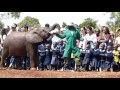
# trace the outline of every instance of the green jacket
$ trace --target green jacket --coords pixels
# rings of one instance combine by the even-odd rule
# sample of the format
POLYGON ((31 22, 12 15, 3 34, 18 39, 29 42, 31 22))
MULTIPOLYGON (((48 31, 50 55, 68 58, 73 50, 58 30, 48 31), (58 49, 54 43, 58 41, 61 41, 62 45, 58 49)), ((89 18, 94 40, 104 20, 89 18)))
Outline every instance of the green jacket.
POLYGON ((68 29, 63 33, 65 34, 57 34, 55 35, 62 39, 65 38, 66 38, 66 44, 65 51, 63 57, 68 57, 72 54, 70 53, 73 53, 73 56, 80 56, 80 52, 79 48, 76 47, 76 40, 84 41, 83 40, 85 39, 81 38, 81 37, 78 30, 76 28, 73 32, 73 36, 70 30, 68 29))

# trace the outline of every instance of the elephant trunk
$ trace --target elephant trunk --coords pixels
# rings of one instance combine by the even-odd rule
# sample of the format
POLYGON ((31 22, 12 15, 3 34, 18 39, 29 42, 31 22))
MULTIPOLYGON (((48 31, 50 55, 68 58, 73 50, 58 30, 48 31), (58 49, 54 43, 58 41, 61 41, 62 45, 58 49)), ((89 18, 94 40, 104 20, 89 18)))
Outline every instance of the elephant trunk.
POLYGON ((60 29, 60 25, 57 23, 53 25, 49 30, 49 32, 50 32, 56 28, 58 28, 59 31, 60 29))

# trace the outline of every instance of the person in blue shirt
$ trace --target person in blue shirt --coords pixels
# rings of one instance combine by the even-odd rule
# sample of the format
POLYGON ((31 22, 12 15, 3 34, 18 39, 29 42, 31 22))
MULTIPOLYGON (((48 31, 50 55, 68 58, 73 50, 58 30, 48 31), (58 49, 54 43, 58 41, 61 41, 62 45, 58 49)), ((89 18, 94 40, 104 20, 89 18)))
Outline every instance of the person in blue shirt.
POLYGON ((98 43, 94 43, 94 49, 92 50, 93 56, 91 63, 91 67, 92 71, 96 71, 98 68, 98 63, 100 59, 100 55, 99 57, 100 52, 98 47, 98 43))
POLYGON ((47 43, 48 44, 45 44, 46 49, 45 52, 45 60, 43 64, 44 66, 44 70, 50 70, 50 66, 51 58, 51 45, 47 43))
POLYGON ((105 44, 101 43, 99 48, 100 54, 99 53, 100 58, 99 63, 99 70, 100 72, 104 70, 105 68, 105 50, 106 52, 105 48, 105 44))
POLYGON ((39 69, 44 70, 44 65, 43 64, 45 60, 45 44, 43 43, 42 45, 41 43, 38 47, 39 60, 40 63, 39 68, 39 69))
POLYGON ((113 71, 113 66, 112 68, 113 64, 113 51, 110 49, 113 47, 109 46, 108 45, 107 50, 105 54, 106 59, 105 64, 106 71, 113 71))
POLYGON ((57 70, 58 60, 57 47, 57 42, 55 42, 53 43, 52 54, 51 67, 52 70, 57 70))
POLYGON ((80 59, 80 70, 83 71, 84 66, 82 64, 85 56, 86 50, 82 48, 79 50, 81 50, 80 59))
POLYGON ((84 69, 85 70, 89 71, 89 68, 90 62, 92 58, 92 49, 91 51, 90 46, 91 45, 87 44, 86 47, 85 55, 83 60, 82 65, 84 69))
POLYGON ((59 41, 57 45, 57 49, 58 61, 58 70, 62 69, 62 68, 64 65, 64 60, 63 56, 64 50, 63 40, 62 40, 60 41, 59 41))

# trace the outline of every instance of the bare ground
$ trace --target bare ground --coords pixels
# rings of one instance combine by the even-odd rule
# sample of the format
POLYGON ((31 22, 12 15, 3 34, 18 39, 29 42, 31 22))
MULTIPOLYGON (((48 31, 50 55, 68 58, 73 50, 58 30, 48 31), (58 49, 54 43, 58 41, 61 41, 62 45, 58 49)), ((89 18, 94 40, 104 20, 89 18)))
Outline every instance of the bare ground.
POLYGON ((120 72, 67 72, 53 71, 37 71, 33 70, 35 71, 31 70, 0 70, 0 78, 120 78, 120 72))

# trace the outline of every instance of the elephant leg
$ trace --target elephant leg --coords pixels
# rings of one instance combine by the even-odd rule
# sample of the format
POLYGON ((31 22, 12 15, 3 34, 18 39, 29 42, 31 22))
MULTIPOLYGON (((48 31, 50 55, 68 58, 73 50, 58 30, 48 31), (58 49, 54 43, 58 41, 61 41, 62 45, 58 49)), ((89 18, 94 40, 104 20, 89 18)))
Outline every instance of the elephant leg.
POLYGON ((30 60, 31 70, 35 70, 39 65, 39 63, 37 51, 37 46, 35 45, 30 45, 29 49, 30 47, 29 51, 30 49, 29 54, 30 60))
POLYGON ((35 67, 36 69, 39 65, 38 66, 39 62, 37 56, 38 58, 38 56, 34 54, 33 56, 30 56, 30 60, 31 70, 35 70, 35 67))
POLYGON ((4 61, 8 56, 8 50, 5 48, 3 48, 1 60, 0 67, 0 69, 3 69, 4 65, 4 61))

